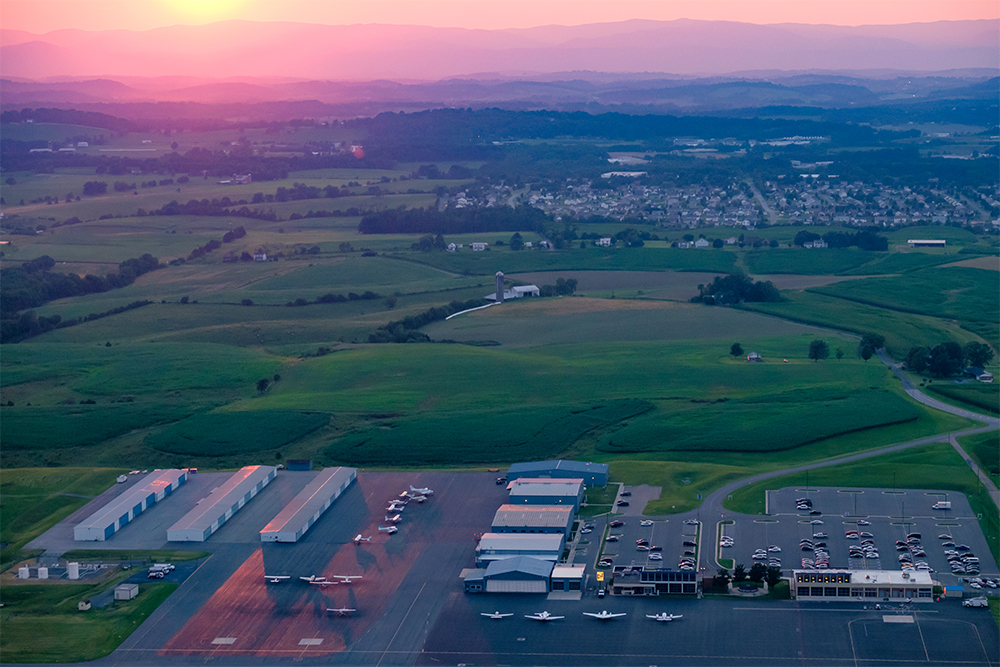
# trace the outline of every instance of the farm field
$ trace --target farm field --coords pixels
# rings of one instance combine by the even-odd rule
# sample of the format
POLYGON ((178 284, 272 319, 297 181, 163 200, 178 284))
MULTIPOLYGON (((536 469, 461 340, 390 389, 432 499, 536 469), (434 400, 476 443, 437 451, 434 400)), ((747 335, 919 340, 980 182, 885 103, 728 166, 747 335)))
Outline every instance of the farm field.
POLYGON ((772 274, 787 273, 807 275, 872 275, 898 273, 955 261, 953 256, 935 255, 924 253, 877 252, 852 249, 829 249, 810 250, 789 248, 785 249, 753 250, 744 252, 741 257, 748 273, 755 274, 772 274))
POLYGON ((888 309, 912 312, 949 320, 957 320, 966 329, 984 338, 995 348, 1000 348, 1000 288, 993 272, 972 268, 955 267, 944 269, 927 269, 908 273, 904 276, 869 278, 852 282, 848 285, 831 285, 812 288, 813 292, 888 309))
POLYGON ((937 397, 964 407, 970 406, 974 409, 986 414, 1000 414, 1000 386, 993 384, 987 384, 976 382, 965 382, 960 384, 939 381, 922 387, 928 392, 937 397))
POLYGON ((995 431, 960 437, 957 441, 966 452, 992 480, 996 484, 1000 485, 1000 446, 998 446, 998 435, 995 431))
POLYGON ((935 345, 941 341, 951 340, 961 344, 980 339, 977 335, 963 329, 957 323, 930 316, 902 312, 833 297, 807 290, 802 292, 784 292, 785 301, 780 303, 744 303, 743 308, 792 320, 861 334, 871 331, 885 335, 887 352, 895 358, 902 359, 912 347, 935 345))

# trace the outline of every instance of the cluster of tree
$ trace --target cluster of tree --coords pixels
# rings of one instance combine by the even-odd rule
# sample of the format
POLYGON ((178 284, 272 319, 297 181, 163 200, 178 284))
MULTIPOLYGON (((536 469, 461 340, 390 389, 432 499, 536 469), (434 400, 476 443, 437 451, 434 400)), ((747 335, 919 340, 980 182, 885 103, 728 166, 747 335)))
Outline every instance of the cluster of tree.
POLYGON ((146 254, 139 258, 133 258, 121 263, 117 272, 102 277, 89 275, 82 278, 74 274, 53 273, 49 271, 55 264, 55 260, 46 255, 17 266, 6 267, 0 270, 0 314, 5 318, 25 309, 37 307, 52 300, 87 294, 104 292, 132 284, 138 277, 161 266, 156 257, 146 254))
POLYGON ((578 282, 576 279, 568 279, 558 278, 555 285, 544 285, 539 288, 539 292, 540 296, 545 297, 571 295, 575 292, 578 282))
POLYGON ((451 165, 447 172, 442 172, 435 164, 426 164, 420 166, 417 170, 411 173, 411 178, 416 178, 432 180, 445 179, 450 179, 454 180, 471 178, 476 175, 473 171, 461 165, 451 165))
POLYGON ((435 249, 442 250, 447 248, 443 233, 438 233, 435 237, 427 233, 411 245, 411 249, 426 252, 430 252, 435 249))
POLYGON ((34 311, 27 311, 0 319, 0 343, 15 343, 51 330, 65 328, 115 315, 148 305, 155 302, 148 300, 137 300, 126 305, 118 307, 99 313, 92 313, 88 315, 64 320, 58 315, 37 317, 34 311))
POLYGON ((99 196, 107 193, 108 185, 106 182, 96 181, 89 181, 84 183, 82 191, 85 196, 99 196))
POLYGON ((453 301, 444 306, 435 307, 416 315, 410 316, 398 321, 393 321, 379 327, 369 335, 368 343, 397 343, 430 342, 429 336, 416 330, 433 322, 443 320, 454 313, 484 305, 482 299, 471 299, 465 302, 453 301))
POLYGON ((834 231, 821 235, 807 230, 803 230, 798 232, 794 238, 794 244, 798 246, 821 239, 831 248, 844 248, 855 246, 861 250, 888 251, 888 239, 870 230, 863 230, 853 233, 834 231))
POLYGON ((227 232, 223 235, 222 242, 225 243, 230 243, 246 236, 246 231, 243 226, 239 226, 227 232))
POLYGON ((70 226, 78 224, 82 224, 84 222, 78 217, 74 216, 62 222, 56 222, 52 223, 49 227, 53 229, 58 228, 62 226, 70 226))
POLYGON ((328 293, 317 298, 315 302, 310 302, 303 298, 299 298, 294 301, 287 302, 286 306, 293 307, 299 307, 314 304, 328 304, 362 300, 376 300, 382 297, 378 294, 371 291, 365 291, 361 295, 351 292, 347 295, 328 293))
POLYGON ((988 345, 974 341, 967 344, 964 348, 956 342, 948 341, 937 344, 933 348, 921 347, 911 348, 905 360, 907 370, 919 373, 926 372, 935 377, 943 378, 960 374, 967 365, 974 367, 983 368, 992 360, 994 355, 993 351, 988 345))
POLYGON ((879 334, 873 333, 864 333, 858 346, 858 355, 866 361, 871 358, 876 351, 884 347, 885 343, 885 337, 879 334))
POLYGON ((538 231, 549 218, 545 213, 533 207, 522 205, 516 208, 504 207, 448 209, 442 212, 435 208, 425 209, 421 208, 404 210, 394 209, 366 214, 360 222, 358 231, 364 234, 435 233, 457 234, 508 231, 538 231))
POLYGON ((736 304, 742 302, 778 302, 782 300, 779 290, 769 281, 756 281, 743 274, 732 274, 722 277, 716 276, 711 284, 705 285, 698 285, 699 295, 692 298, 691 302, 712 305, 721 305, 736 304))

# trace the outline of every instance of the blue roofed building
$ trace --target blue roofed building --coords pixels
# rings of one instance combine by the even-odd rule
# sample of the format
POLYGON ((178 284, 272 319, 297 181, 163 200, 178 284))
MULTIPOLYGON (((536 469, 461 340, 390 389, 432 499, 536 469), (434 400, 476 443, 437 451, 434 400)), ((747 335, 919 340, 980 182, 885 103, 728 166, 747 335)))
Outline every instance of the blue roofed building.
POLYGON ((609 478, 608 464, 560 460, 553 461, 525 462, 512 464, 507 474, 508 480, 514 480, 522 477, 537 478, 572 478, 583 479, 585 484, 592 486, 606 486, 609 478))

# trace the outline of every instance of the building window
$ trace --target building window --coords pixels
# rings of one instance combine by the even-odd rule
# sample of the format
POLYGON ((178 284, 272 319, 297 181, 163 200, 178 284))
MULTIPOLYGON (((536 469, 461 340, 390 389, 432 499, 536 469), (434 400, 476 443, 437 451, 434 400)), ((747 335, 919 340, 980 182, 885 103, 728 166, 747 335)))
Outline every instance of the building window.
POLYGON ((851 594, 850 588, 846 587, 839 587, 837 590, 837 597, 850 597, 850 592, 851 594))
POLYGON ((825 587, 824 590, 824 596, 829 597, 837 597, 837 588, 833 587, 825 587))
POLYGON ((918 590, 918 597, 923 598, 932 598, 932 589, 923 588, 918 590))
POLYGON ((873 588, 865 588, 864 595, 867 598, 878 598, 877 589, 873 588))
POLYGON ((821 587, 812 587, 812 596, 815 597, 822 597, 823 595, 823 588, 821 587))
POLYGON ((807 597, 810 595, 810 591, 809 587, 804 586, 798 589, 798 596, 801 597, 807 597))

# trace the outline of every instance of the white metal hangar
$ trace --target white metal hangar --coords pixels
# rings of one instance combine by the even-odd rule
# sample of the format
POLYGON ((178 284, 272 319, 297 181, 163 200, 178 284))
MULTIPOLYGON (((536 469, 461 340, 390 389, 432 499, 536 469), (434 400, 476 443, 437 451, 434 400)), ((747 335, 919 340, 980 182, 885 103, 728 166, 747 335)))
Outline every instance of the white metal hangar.
POLYGON ((565 536, 561 534, 506 534, 486 533, 482 537, 476 550, 477 567, 486 567, 490 562, 520 556, 527 556, 556 563, 561 557, 565 536))
POLYGON ((547 505, 524 505, 504 504, 499 507, 493 520, 492 527, 492 533, 547 533, 568 535, 573 521, 573 509, 572 505, 551 506, 547 505))
POLYGON ((78 541, 104 541, 157 502, 161 501, 187 481, 187 471, 175 469, 156 471, 110 502, 78 525, 74 527, 74 539, 78 541))
POLYGON ((556 479, 550 478, 520 478, 509 482, 508 486, 509 494, 509 503, 515 505, 568 505, 576 512, 582 502, 584 491, 584 480, 580 478, 571 479, 567 478, 556 479))
POLYGON ((511 464, 507 474, 509 480, 525 477, 546 478, 582 478, 588 486, 606 486, 608 482, 609 470, 608 464, 560 460, 553 461, 527 462, 511 464))
POLYGON ((188 541, 201 542, 206 540, 269 483, 276 477, 277 468, 272 466, 247 466, 231 476, 224 484, 214 490, 194 508, 167 530, 167 541, 188 541))
POLYGON ((491 562, 487 567, 484 576, 485 590, 489 593, 549 593, 549 579, 554 567, 553 562, 525 556, 491 562))
POLYGON ((260 531, 261 542, 297 542, 357 477, 357 469, 342 467, 324 468, 285 508, 260 531))

